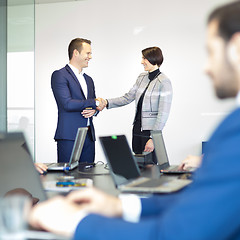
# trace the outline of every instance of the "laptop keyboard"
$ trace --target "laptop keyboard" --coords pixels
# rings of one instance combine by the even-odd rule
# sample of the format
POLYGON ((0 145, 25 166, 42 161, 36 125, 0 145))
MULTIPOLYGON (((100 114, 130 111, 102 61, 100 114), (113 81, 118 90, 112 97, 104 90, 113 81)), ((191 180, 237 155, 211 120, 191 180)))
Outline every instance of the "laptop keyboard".
POLYGON ((183 171, 178 169, 180 168, 177 166, 175 167, 170 167, 166 170, 172 171, 179 172, 177 171, 181 172, 183 171))
POLYGON ((161 179, 151 179, 141 184, 136 185, 135 187, 158 187, 158 186, 167 182, 169 181, 165 179, 166 180, 164 180, 160 178, 161 179))
POLYGON ((46 163, 47 167, 55 166, 56 167, 64 167, 66 163, 48 163, 50 164, 46 163))
POLYGON ((170 166, 169 168, 160 170, 160 172, 165 173, 174 173, 172 174, 177 173, 175 174, 180 173, 193 173, 196 169, 197 168, 190 167, 185 170, 179 170, 177 165, 175 168, 174 166, 172 167, 170 166))

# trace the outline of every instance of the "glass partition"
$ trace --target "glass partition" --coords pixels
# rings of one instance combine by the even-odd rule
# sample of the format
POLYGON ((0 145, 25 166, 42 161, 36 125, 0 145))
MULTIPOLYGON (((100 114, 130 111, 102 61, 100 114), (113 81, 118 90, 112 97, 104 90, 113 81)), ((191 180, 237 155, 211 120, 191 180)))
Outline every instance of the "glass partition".
POLYGON ((8 0, 7 11, 7 131, 22 131, 24 132, 32 154, 34 157, 34 11, 34 0, 8 0))
POLYGON ((7 84, 7 75, 6 71, 7 67, 6 61, 7 55, 7 0, 0 0, 0 51, 0 131, 4 131, 3 132, 7 130, 7 121, 6 114, 7 116, 6 110, 7 100, 6 96, 7 84))

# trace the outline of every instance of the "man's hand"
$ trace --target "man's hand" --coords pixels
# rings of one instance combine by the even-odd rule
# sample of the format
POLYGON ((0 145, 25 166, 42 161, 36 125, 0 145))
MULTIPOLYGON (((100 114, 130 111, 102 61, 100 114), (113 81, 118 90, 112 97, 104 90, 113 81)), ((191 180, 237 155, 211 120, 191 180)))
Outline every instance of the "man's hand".
POLYGON ((89 118, 93 116, 95 114, 96 110, 94 109, 85 109, 80 113, 82 114, 84 118, 89 118))
POLYGON ((94 188, 89 188, 85 190, 75 191, 71 192, 67 197, 68 201, 72 202, 75 204, 80 204, 81 207, 85 212, 90 213, 98 214, 109 217, 118 217, 122 216, 122 204, 120 199, 116 197, 109 195, 106 194, 94 188))
POLYGON ((102 111, 106 106, 107 105, 107 101, 105 99, 101 98, 100 99, 99 97, 95 99, 99 101, 99 107, 98 105, 96 109, 99 111, 102 111))
POLYGON ((202 161, 202 156, 198 156, 190 155, 182 161, 178 168, 180 170, 187 170, 187 169, 192 167, 196 168, 194 167, 199 167, 202 161))
POLYGON ((33 207, 30 213, 29 218, 29 223, 35 228, 63 235, 70 237, 72 236, 78 224, 86 215, 85 211, 81 211, 81 206, 72 202, 67 201, 66 197, 58 196, 46 201, 38 204, 33 207))
POLYGON ((144 152, 153 152, 154 148, 153 140, 151 139, 149 139, 146 144, 145 147, 144 152))
POLYGON ((67 197, 59 196, 50 199, 44 202, 38 204, 34 207, 32 209, 29 216, 29 224, 35 228, 71 237, 80 221, 89 213, 93 213, 98 214, 109 217, 118 217, 122 216, 122 204, 120 199, 116 197, 106 194, 94 188, 87 188, 86 190, 72 191, 67 197))

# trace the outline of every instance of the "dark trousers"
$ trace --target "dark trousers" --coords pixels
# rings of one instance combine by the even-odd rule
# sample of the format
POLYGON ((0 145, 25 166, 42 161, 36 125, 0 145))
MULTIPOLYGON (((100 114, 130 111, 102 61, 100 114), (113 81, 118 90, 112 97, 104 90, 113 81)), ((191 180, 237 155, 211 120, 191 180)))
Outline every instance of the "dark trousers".
MULTIPOLYGON (((95 158, 95 143, 92 139, 91 132, 88 130, 85 141, 80 158, 79 162, 84 162, 93 163, 95 158)), ((71 158, 71 153, 73 148, 74 142, 73 140, 57 140, 57 148, 58 162, 69 162, 70 156, 71 158)))
MULTIPOLYGON (((140 121, 135 121, 134 126, 133 124, 132 137, 132 149, 135 154, 142 154, 145 148, 145 146, 147 142, 150 138, 150 134, 151 134, 150 130, 141 130, 141 125, 140 121)), ((155 150, 151 153, 152 157, 152 161, 155 165, 157 162, 156 156, 155 154, 155 150)))

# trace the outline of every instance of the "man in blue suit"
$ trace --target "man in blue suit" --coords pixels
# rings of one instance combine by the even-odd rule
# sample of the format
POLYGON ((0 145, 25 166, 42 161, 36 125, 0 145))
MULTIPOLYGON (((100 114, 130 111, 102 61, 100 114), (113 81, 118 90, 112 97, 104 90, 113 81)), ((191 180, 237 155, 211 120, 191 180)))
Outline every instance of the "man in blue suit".
POLYGON ((240 1, 236 1, 215 10, 209 17, 207 32, 207 44, 208 60, 206 66, 206 72, 211 77, 216 94, 221 99, 236 97, 238 107, 229 114, 215 130, 208 142, 201 166, 194 175, 193 183, 182 191, 174 194, 156 196, 149 198, 140 199, 136 196, 115 197, 107 195, 95 189, 89 189, 85 191, 76 191, 65 197, 57 197, 35 207, 31 215, 31 224, 50 231, 71 236, 75 239, 116 240, 130 239, 147 240, 161 239, 172 240, 180 239, 187 240, 203 240, 240 239, 240 146, 240 52, 240 1), (60 217, 54 218, 54 210, 60 217))
POLYGON ((97 112, 97 110, 102 110, 102 104, 100 100, 96 99, 94 83, 91 77, 81 71, 88 66, 88 62, 92 59, 91 41, 86 39, 76 38, 71 41, 68 48, 69 62, 64 68, 53 72, 51 80, 51 85, 58 109, 58 120, 57 127, 54 139, 57 143, 58 162, 68 162, 70 158, 78 127, 88 127, 88 132, 79 162, 87 162, 91 163, 94 162, 95 154, 95 133, 92 118, 97 112))

